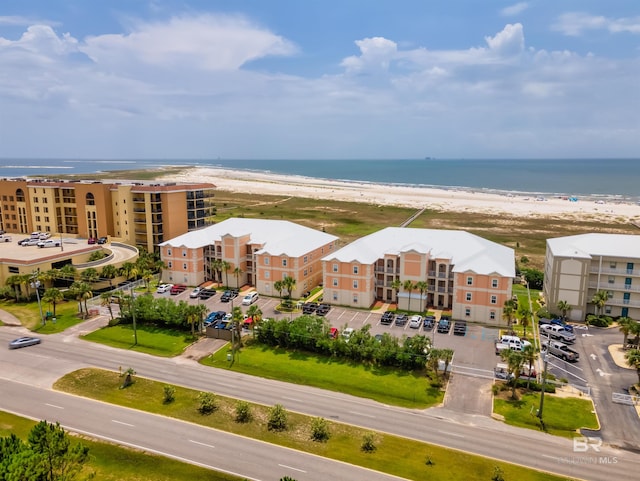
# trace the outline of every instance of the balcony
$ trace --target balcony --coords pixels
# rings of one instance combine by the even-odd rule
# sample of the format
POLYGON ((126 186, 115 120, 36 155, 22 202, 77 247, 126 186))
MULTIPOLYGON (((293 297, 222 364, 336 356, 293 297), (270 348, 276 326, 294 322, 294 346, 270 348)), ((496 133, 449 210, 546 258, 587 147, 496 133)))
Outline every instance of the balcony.
POLYGON ((612 298, 607 301, 606 305, 612 306, 631 307, 640 307, 640 300, 626 299, 620 299, 612 298))
POLYGON ((590 268, 590 274, 609 274, 625 276, 640 276, 640 269, 613 268, 605 267, 598 269, 598 266, 593 266, 593 264, 590 268))
POLYGON ((605 282, 599 282, 601 283, 593 282, 589 282, 589 289, 602 290, 622 291, 629 292, 640 292, 640 284, 609 283, 605 282))

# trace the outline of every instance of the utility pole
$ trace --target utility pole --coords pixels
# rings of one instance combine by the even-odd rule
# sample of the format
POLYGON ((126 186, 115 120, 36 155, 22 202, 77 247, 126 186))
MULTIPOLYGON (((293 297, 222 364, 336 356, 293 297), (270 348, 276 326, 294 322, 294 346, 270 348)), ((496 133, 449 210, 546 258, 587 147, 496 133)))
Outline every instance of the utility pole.
POLYGON ((130 283, 131 306, 132 319, 133 323, 134 337, 134 345, 137 345, 138 340, 137 339, 137 329, 136 325, 135 306, 134 307, 135 302, 133 286, 133 283, 130 283))
POLYGON ((40 296, 39 291, 40 281, 37 279, 38 271, 37 271, 32 274, 30 286, 31 285, 32 288, 35 288, 40 316, 42 324, 45 325, 45 320, 43 314, 40 296))
POLYGON ((543 418, 544 396, 546 386, 548 365, 549 347, 551 341, 550 338, 547 344, 547 348, 543 355, 543 373, 541 389, 540 403, 538 413, 537 415, 544 431, 545 429, 543 418))

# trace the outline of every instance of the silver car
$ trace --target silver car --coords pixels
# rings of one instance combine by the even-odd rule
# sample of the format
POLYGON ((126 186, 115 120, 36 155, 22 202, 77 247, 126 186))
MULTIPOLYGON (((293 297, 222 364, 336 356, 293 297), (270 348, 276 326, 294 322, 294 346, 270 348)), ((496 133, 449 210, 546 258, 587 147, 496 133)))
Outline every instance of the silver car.
POLYGON ((41 343, 41 339, 34 337, 20 337, 9 342, 9 349, 15 349, 35 345, 41 343))

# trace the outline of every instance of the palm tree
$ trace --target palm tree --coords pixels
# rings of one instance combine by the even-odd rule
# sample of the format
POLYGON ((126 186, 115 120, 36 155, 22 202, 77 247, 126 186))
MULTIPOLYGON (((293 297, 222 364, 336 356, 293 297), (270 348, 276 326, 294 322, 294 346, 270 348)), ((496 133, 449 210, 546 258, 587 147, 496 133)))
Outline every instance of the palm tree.
POLYGON ((283 288, 287 290, 289 300, 290 298, 291 300, 293 290, 294 290, 296 286, 296 279, 287 275, 282 280, 283 284, 283 288))
POLYGON ((591 302, 595 305, 596 309, 596 315, 600 316, 603 308, 604 308, 609 298, 608 292, 604 290, 600 290, 595 293, 593 297, 591 302))
POLYGON ((627 347, 628 336, 631 332, 634 326, 633 325, 638 323, 636 321, 628 317, 620 317, 617 322, 618 322, 619 330, 623 333, 624 337, 623 342, 623 349, 627 347))
POLYGON ((157 272, 159 281, 163 279, 162 278, 163 270, 167 268, 167 266, 163 260, 159 259, 155 259, 152 265, 150 270, 157 272))
POLYGON ((154 279, 154 275, 152 271, 147 269, 143 271, 141 277, 143 280, 145 284, 148 293, 150 290, 150 282, 154 279))
POLYGON ((443 377, 447 377, 448 367, 453 358, 454 352, 454 350, 449 348, 445 348, 440 350, 440 359, 443 360, 444 364, 444 372, 443 377))
POLYGON ((224 272, 225 276, 225 284, 228 288, 228 272, 231 268, 231 264, 225 260, 221 260, 220 263, 220 267, 223 272, 224 272))
POLYGON ((240 276, 244 271, 238 266, 236 266, 233 271, 233 272, 236 277, 236 288, 240 289, 240 276))
POLYGON ((22 282, 21 276, 19 275, 14 275, 7 277, 6 282, 5 280, 6 285, 13 288, 15 294, 16 300, 19 300, 20 296, 20 286, 22 282))
POLYGON ((197 305, 188 305, 185 310, 186 319, 189 323, 191 327, 191 332, 192 336, 195 336, 195 324, 201 319, 201 315, 197 305))
POLYGON ((415 287, 415 285, 412 280, 405 280, 402 285, 403 289, 408 292, 409 295, 408 300, 408 306, 407 311, 410 312, 410 308, 411 296, 412 291, 415 287))
POLYGON ((114 265, 110 264, 106 264, 101 270, 100 276, 105 279, 109 279, 111 284, 111 280, 115 278, 118 274, 117 269, 114 265))
POLYGON ((279 281, 275 281, 273 285, 274 289, 278 291, 281 302, 282 302, 282 292, 284 289, 284 284, 282 280, 277 280, 279 281))
MULTIPOLYGON (((528 364, 528 374, 530 374, 532 369, 533 364, 534 364, 537 357, 537 353, 535 348, 533 344, 527 344, 523 347, 522 354, 524 358, 524 362, 528 364)), ((529 390, 530 384, 530 376, 528 376, 527 383, 527 390, 529 390)))
POLYGON ((56 307, 58 303, 64 301, 64 295, 58 288, 52 287, 46 290, 42 298, 42 302, 49 303, 52 307, 53 317, 56 317, 56 307))
POLYGON ((567 314, 569 312, 572 310, 572 306, 567 302, 569 301, 561 300, 556 304, 557 309, 561 312, 563 321, 564 320, 566 320, 567 314))
POLYGON ((501 352, 502 359, 507 363, 508 369, 508 373, 513 375, 512 384, 512 399, 517 399, 516 392, 517 385, 520 374, 525 361, 525 358, 522 352, 509 349, 506 349, 501 352))
POLYGON ((402 281, 401 283, 400 279, 396 278, 391 283, 390 287, 395 291, 396 297, 396 303, 398 303, 398 299, 399 291, 402 286, 402 281))
POLYGON ((232 315, 233 329, 235 330, 234 343, 234 350, 242 346, 242 341, 241 337, 244 318, 244 315, 241 308, 237 306, 232 309, 232 315))
POLYGON ((255 338, 255 330, 256 326, 261 322, 263 313, 257 304, 253 304, 247 309, 247 314, 252 320, 251 326, 253 334, 255 338))
POLYGON ((199 331, 202 331, 202 325, 204 318, 208 311, 208 307, 204 304, 196 304, 196 310, 199 316, 199 331))
POLYGON ((628 351, 625 355, 627 361, 627 365, 631 367, 636 369, 638 377, 638 382, 640 385, 640 349, 633 349, 628 351))
POLYGON ((79 281, 75 281, 70 288, 75 297, 79 304, 80 313, 86 318, 88 314, 87 300, 94 296, 93 295, 89 284, 85 282, 79 281), (83 301, 84 303, 84 313, 83 310, 83 301))
POLYGON ((213 259, 210 263, 210 268, 212 272, 213 270, 213 280, 222 283, 222 261, 219 259, 213 259))
POLYGON ((530 323, 531 318, 533 313, 525 306, 520 306, 517 313, 519 317, 520 322, 523 327, 523 337, 526 337, 526 330, 530 323))
POLYGON ((512 299, 507 299, 504 303, 502 314, 503 319, 507 321, 508 327, 511 330, 514 315, 516 312, 516 302, 512 299))
POLYGON ((77 274, 77 270, 72 264, 67 264, 60 268, 58 274, 59 274, 59 278, 63 279, 67 281, 67 285, 70 285, 75 279, 77 274))
POLYGON ((124 276, 128 280, 137 278, 139 273, 138 267, 134 263, 128 262, 124 262, 120 268, 120 274, 124 276))
MULTIPOLYGON (((415 288, 419 290, 421 299, 424 297, 424 293, 428 290, 428 284, 426 281, 422 280, 417 282, 416 281, 415 288)), ((420 309, 426 311, 427 307, 426 302, 426 298, 425 300, 424 309, 420 309)))
POLYGON ((91 283, 96 282, 99 278, 99 276, 98 271, 94 268, 90 267, 85 270, 81 273, 81 277, 84 282, 91 283))
POLYGON ((101 302, 101 306, 106 307, 108 308, 110 315, 110 319, 113 320, 114 318, 112 309, 111 304, 112 296, 110 292, 104 292, 100 294, 101 302))

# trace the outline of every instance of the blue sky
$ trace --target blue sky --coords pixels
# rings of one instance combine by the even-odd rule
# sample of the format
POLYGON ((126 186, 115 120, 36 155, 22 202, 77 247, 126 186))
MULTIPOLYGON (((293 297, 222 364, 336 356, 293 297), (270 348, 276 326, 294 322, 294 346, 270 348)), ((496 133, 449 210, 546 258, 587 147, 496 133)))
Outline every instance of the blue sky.
POLYGON ((157 0, 3 0, 0 6, 0 157, 11 158, 256 158, 489 158, 640 157, 640 11, 636 0, 533 0, 529 1, 475 0, 426 1, 422 0, 237 0, 233 1, 157 0))

